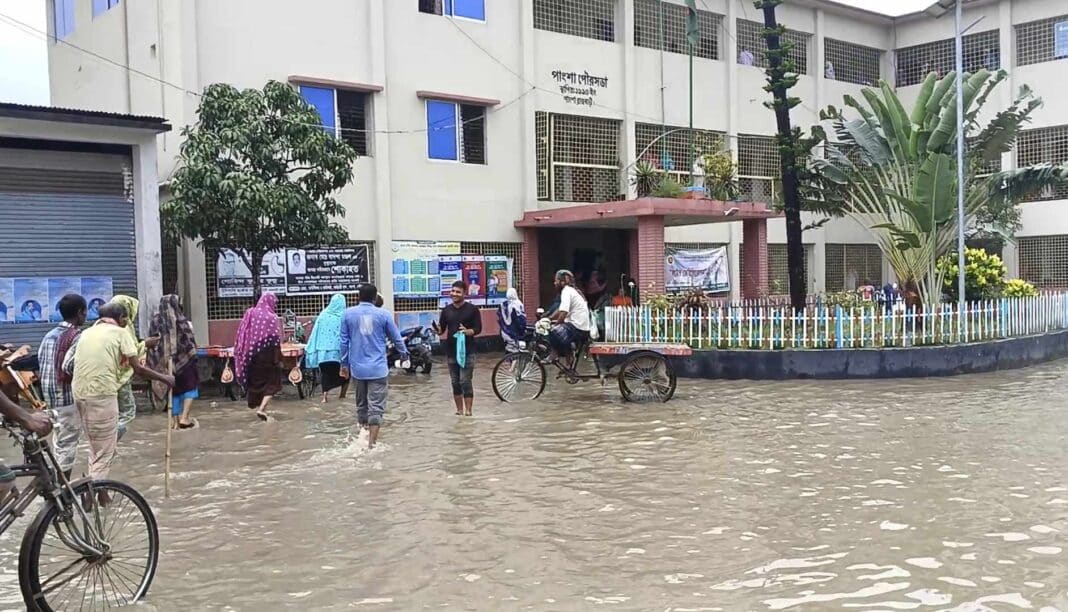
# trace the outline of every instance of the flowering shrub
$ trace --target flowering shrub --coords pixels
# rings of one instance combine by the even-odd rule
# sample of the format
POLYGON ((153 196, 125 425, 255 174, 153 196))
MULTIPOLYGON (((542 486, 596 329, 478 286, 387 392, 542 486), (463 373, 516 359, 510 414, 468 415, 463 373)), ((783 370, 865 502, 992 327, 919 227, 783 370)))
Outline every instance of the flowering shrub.
POLYGON ((1033 285, 1026 281, 1021 279, 1013 279, 1005 282, 1002 292, 1003 297, 1037 297, 1039 293, 1038 289, 1033 285))
MULTIPOLYGON (((999 256, 988 254, 985 250, 969 248, 965 252, 965 296, 968 301, 989 299, 1000 296, 1007 270, 999 256)), ((952 301, 958 300, 958 257, 956 253, 939 259, 938 270, 944 273, 944 290, 952 301)))

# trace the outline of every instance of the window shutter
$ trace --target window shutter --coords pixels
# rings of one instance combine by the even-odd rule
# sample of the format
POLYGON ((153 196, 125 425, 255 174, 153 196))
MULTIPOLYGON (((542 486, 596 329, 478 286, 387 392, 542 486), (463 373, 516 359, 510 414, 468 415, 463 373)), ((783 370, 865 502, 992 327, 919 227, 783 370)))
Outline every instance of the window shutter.
POLYGON ((427 108, 428 148, 428 155, 429 159, 452 160, 458 160, 457 117, 457 105, 453 103, 429 100, 425 103, 427 108))
POLYGON ((331 134, 336 134, 336 122, 335 95, 333 89, 300 85, 299 90, 305 101, 315 108, 318 112, 320 119, 320 123, 327 132, 331 134))
POLYGON ((485 19, 485 0, 446 0, 447 4, 452 4, 452 9, 451 14, 457 17, 461 17, 484 21, 485 19))

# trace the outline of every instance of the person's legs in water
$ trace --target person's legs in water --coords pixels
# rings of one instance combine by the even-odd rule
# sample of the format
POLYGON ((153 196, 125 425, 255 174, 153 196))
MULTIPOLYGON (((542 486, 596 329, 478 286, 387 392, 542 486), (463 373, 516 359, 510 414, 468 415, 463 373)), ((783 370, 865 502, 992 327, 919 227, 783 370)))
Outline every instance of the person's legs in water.
POLYGON ((377 443, 385 409, 388 392, 388 377, 374 380, 364 381, 366 385, 365 390, 367 410, 367 420, 369 432, 369 448, 373 448, 377 443))
POLYGON ((454 360, 450 359, 448 363, 448 367, 450 375, 450 379, 455 407, 455 414, 459 416, 463 416, 465 404, 463 395, 463 391, 461 383, 461 369, 458 363, 454 360))
POLYGON ((358 427, 362 429, 368 427, 368 381, 364 380, 356 380, 356 403, 357 409, 356 414, 358 427))
POLYGON ((460 369, 459 377, 460 389, 463 399, 465 416, 473 416, 473 400, 474 396, 472 378, 473 380, 474 361, 473 356, 468 355, 466 362, 465 367, 460 369))
POLYGON ((268 416, 266 410, 273 397, 274 396, 268 395, 264 395, 256 412, 257 417, 264 421, 268 421, 268 416))
POLYGON ((117 439, 120 441, 128 429, 129 424, 133 421, 136 416, 136 402, 134 393, 132 387, 132 381, 129 381, 120 388, 118 393, 119 415, 117 434, 117 439))
POLYGON ((191 409, 194 399, 189 393, 182 396, 174 398, 174 402, 172 406, 172 417, 175 421, 173 425, 174 429, 188 429, 194 427, 195 424, 190 420, 190 415, 191 409))
POLYGON ((60 407, 56 409, 57 417, 53 433, 54 452, 58 463, 65 476, 69 481, 76 461, 77 449, 82 433, 83 427, 79 411, 75 405, 60 407))

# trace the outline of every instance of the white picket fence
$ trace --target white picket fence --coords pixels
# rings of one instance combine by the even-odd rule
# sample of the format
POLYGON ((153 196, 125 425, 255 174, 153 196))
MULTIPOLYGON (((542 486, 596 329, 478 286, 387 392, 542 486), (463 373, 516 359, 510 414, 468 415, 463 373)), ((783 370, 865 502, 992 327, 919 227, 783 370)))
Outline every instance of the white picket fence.
POLYGON ((716 307, 700 310, 672 309, 653 309, 647 306, 605 308, 605 341, 611 343, 684 343, 694 348, 802 349, 897 347, 967 343, 1026 336, 1068 329, 1068 293, 1051 293, 1031 298, 1007 298, 969 303, 962 317, 955 304, 926 305, 914 310, 888 310, 877 304, 853 308, 829 306, 811 306, 796 314, 790 306, 716 307))

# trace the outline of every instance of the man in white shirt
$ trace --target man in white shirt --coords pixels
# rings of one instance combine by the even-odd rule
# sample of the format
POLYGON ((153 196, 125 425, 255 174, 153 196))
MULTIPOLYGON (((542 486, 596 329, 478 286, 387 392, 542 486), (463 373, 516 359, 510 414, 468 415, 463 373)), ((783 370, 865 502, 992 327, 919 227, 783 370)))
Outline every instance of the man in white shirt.
POLYGON ((567 358, 572 356, 573 346, 582 344, 588 340, 592 326, 591 316, 586 299, 574 286, 574 275, 568 270, 560 270, 556 273, 554 284, 560 291, 560 304, 558 310, 551 317, 555 325, 549 336, 550 343, 559 357, 567 358))

